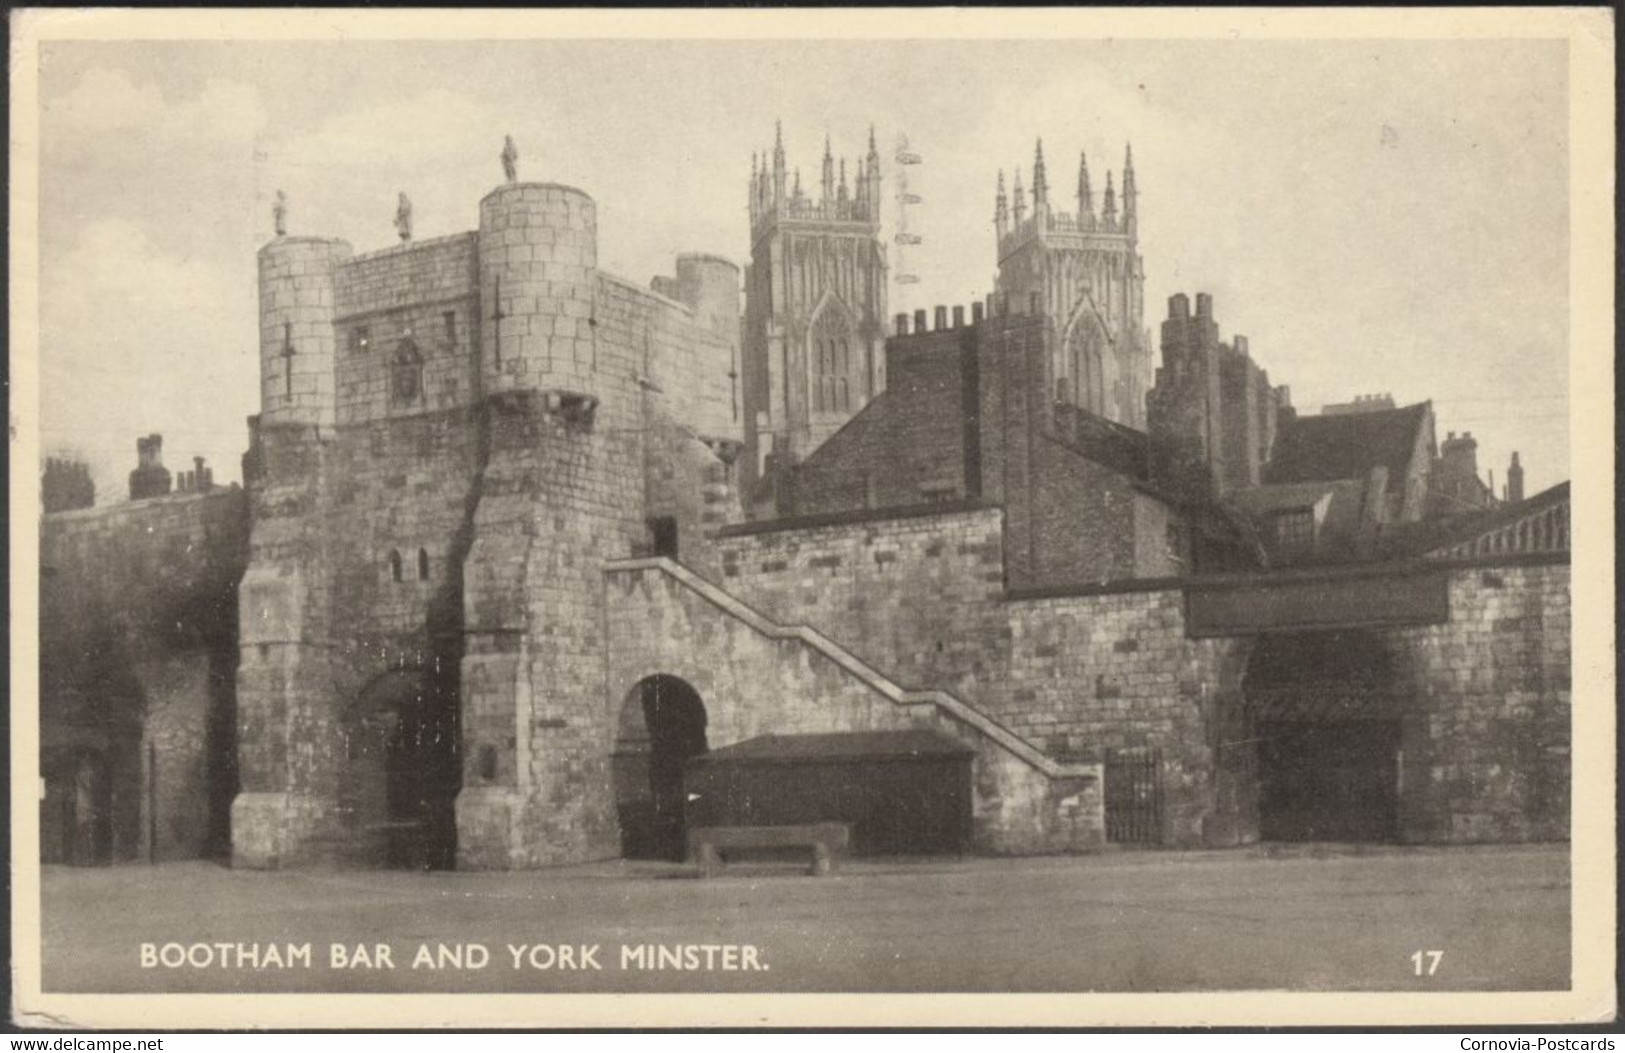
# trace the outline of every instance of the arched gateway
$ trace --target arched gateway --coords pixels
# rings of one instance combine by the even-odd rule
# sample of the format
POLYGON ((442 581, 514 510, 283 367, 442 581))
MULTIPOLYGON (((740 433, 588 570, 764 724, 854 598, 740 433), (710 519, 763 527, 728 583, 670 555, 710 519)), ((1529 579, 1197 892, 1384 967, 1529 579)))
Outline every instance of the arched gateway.
POLYGON ((1249 657, 1244 689, 1256 752, 1259 838, 1268 841, 1393 841, 1401 835, 1401 798, 1404 777, 1404 720, 1407 711, 1391 655, 1374 634, 1354 630, 1265 634, 1249 657))
POLYGON ((663 674, 645 678, 631 688, 622 706, 613 761, 614 787, 624 857, 678 859, 684 855, 686 835, 683 769, 688 760, 707 751, 705 707, 697 691, 683 679, 663 674))
POLYGON ((411 869, 449 869, 455 865, 455 833, 454 803, 460 783, 454 714, 442 704, 430 678, 413 669, 388 672, 368 683, 345 714, 343 729, 346 763, 341 776, 340 805, 352 837, 370 846, 367 857, 392 867, 411 869))

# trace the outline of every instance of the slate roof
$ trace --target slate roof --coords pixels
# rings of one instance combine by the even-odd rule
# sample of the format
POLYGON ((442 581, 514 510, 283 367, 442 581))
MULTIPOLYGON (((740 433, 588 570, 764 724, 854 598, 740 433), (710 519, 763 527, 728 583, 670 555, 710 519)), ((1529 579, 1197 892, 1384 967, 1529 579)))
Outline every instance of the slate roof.
POLYGON ((720 763, 735 762, 792 764, 812 761, 912 757, 945 757, 971 755, 975 750, 958 740, 929 729, 904 729, 906 730, 762 736, 715 749, 694 759, 695 763, 720 763))
POLYGON ((1264 473, 1265 484, 1283 484, 1366 478, 1371 468, 1381 465, 1388 469, 1388 489, 1402 491, 1419 430, 1429 415, 1430 403, 1424 402, 1397 409, 1343 414, 1298 417, 1285 425, 1277 437, 1274 453, 1264 473))

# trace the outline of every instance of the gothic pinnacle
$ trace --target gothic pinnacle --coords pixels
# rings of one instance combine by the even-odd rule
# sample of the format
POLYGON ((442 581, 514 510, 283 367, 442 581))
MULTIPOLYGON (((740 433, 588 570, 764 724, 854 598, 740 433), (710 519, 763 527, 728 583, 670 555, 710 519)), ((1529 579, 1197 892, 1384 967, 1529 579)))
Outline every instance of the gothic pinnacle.
POLYGON ((1093 201, 1089 175, 1085 153, 1080 151, 1080 157, 1077 192, 1079 216, 1092 215, 1093 211, 1093 201))
POLYGON ((1113 186, 1113 179, 1111 171, 1107 170, 1107 182, 1104 197, 1103 218, 1109 221, 1115 219, 1117 211, 1116 200, 1116 193, 1113 186))
POLYGON ((1136 208, 1135 200, 1137 196, 1131 144, 1126 147, 1123 175, 1123 206, 1126 215, 1132 215, 1136 208))
POLYGON ((878 153, 876 143, 875 128, 872 123, 869 130, 868 147, 868 153, 870 157, 877 157, 878 153))
POLYGON ((1047 182, 1046 169, 1043 154, 1041 137, 1036 143, 1035 160, 1033 170, 1033 200, 1035 207, 1047 203, 1047 182))

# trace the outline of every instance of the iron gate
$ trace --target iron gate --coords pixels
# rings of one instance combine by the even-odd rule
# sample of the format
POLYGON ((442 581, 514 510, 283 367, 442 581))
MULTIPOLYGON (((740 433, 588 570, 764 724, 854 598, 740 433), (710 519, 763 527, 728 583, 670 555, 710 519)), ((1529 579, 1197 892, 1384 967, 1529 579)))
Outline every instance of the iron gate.
POLYGON ((1108 750, 1105 759, 1105 816, 1108 841, 1118 843, 1156 844, 1161 842, 1163 796, 1161 780, 1161 749, 1141 749, 1137 750, 1108 750))

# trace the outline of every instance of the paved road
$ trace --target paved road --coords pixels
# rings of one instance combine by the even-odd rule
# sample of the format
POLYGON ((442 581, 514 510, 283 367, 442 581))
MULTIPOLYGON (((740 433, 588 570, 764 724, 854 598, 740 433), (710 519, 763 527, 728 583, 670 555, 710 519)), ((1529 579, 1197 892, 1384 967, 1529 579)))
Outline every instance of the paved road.
POLYGON ((609 863, 529 873, 246 872, 199 863, 92 870, 47 867, 44 873, 45 990, 92 992, 169 991, 1039 991, 1563 989, 1569 986, 1569 871, 1566 845, 1376 851, 1129 853, 1050 859, 854 863, 826 879, 762 865, 701 882, 658 864, 609 863), (310 945, 310 967, 140 967, 141 945, 219 943, 281 947, 310 945), (711 951, 713 970, 622 968, 621 945, 735 945, 733 964, 766 966, 725 970, 725 951, 711 951), (441 944, 484 944, 490 963, 481 968, 411 968, 419 944, 441 944), (369 945, 368 967, 332 968, 330 944, 369 945), (1445 952, 1433 976, 1417 978, 1411 955, 1420 949, 1445 952), (551 947, 516 968, 507 944, 551 947), (394 969, 382 968, 374 948, 387 943, 394 969), (578 969, 560 969, 566 944, 578 969))

